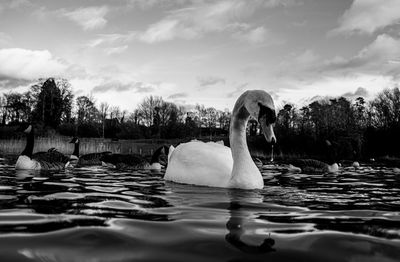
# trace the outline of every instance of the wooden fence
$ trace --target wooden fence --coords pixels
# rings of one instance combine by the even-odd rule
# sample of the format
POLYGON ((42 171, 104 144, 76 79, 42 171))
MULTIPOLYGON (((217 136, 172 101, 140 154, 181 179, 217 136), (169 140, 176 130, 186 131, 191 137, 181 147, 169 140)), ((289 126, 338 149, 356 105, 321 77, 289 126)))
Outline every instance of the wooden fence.
MULTIPOLYGON (((92 138, 80 138, 80 154, 84 154, 97 152, 110 151, 114 153, 150 155, 159 147, 164 144, 168 145, 176 141, 148 140, 145 141, 141 140, 125 140, 111 141, 110 139, 92 138)), ((50 148, 55 148, 60 152, 68 155, 72 154, 75 145, 68 142, 72 139, 69 137, 64 137, 60 136, 58 137, 41 137, 35 138, 34 152, 46 151, 50 148)), ((19 155, 25 147, 26 143, 26 138, 0 139, 0 155, 19 155)))

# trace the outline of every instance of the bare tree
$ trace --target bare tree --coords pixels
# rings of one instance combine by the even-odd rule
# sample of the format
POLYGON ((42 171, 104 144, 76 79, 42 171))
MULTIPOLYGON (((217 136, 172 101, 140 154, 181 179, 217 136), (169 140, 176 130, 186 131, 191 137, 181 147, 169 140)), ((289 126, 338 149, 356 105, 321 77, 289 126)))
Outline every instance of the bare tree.
POLYGON ((0 97, 0 111, 1 121, 1 125, 5 125, 6 124, 7 112, 6 102, 7 103, 5 96, 4 95, 0 97))
POLYGON ((138 115, 140 115, 144 125, 149 127, 149 126, 153 125, 154 119, 154 117, 156 113, 156 108, 158 108, 159 109, 162 105, 163 101, 161 97, 155 96, 150 96, 146 98, 138 105, 137 111, 138 109, 138 115))
POLYGON ((397 87, 392 89, 386 89, 380 93, 378 95, 371 103, 372 121, 374 126, 387 128, 399 123, 400 121, 400 91, 397 87))
POLYGON ((96 107, 95 108, 95 103, 91 97, 83 96, 81 96, 76 99, 77 110, 78 122, 80 124, 84 122, 96 122, 97 120, 98 111, 96 107))
POLYGON ((104 136, 105 132, 105 120, 107 117, 108 112, 109 108, 109 107, 108 103, 104 102, 100 104, 99 111, 101 117, 102 123, 102 136, 104 140, 105 134, 104 136))

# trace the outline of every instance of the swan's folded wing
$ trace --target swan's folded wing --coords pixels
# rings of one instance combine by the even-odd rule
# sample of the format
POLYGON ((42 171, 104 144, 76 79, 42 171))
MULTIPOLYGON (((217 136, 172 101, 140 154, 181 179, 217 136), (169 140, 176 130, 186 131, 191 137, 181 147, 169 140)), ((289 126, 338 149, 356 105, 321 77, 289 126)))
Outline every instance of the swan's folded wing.
POLYGON ((225 187, 230 179, 233 165, 233 161, 230 148, 214 143, 192 142, 182 144, 175 148, 174 152, 170 157, 165 176, 166 180, 182 183, 201 185, 225 187))

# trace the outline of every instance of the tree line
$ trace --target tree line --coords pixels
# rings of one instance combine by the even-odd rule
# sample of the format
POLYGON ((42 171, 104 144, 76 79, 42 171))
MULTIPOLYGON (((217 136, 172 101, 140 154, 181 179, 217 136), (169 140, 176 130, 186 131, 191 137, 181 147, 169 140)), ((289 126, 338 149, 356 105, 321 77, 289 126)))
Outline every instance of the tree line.
POLYGON ((352 101, 343 97, 317 100, 301 108, 289 103, 278 112, 276 130, 277 137, 280 142, 280 149, 286 153, 313 155, 326 155, 326 140, 331 143, 337 159, 367 159, 382 156, 400 156, 400 149, 400 110, 400 92, 397 87, 392 89, 387 89, 378 94, 373 100, 367 102, 363 97, 359 97, 352 101))
MULTIPOLYGON (((107 103, 97 104, 92 95, 74 97, 69 81, 61 78, 41 79, 26 92, 22 93, 12 92, 4 94, 0 97, 0 136, 12 135, 9 127, 24 122, 35 122, 39 135, 50 135, 56 133, 69 136, 110 138, 115 139, 169 139, 178 138, 183 139, 220 136, 228 137, 231 112, 227 110, 223 111, 197 104, 194 109, 188 110, 183 107, 167 101, 157 96, 146 97, 131 113, 107 103)), ((325 154, 326 139, 331 142, 339 159, 356 159, 387 155, 399 156, 400 138, 400 90, 396 88, 383 90, 372 101, 367 101, 362 96, 352 100, 343 97, 319 99, 301 107, 290 103, 285 104, 277 113, 277 122, 274 128, 278 139, 277 151, 286 154, 297 154, 311 156, 325 154)), ((250 121, 248 128, 250 136, 258 136, 259 130, 256 121, 250 121)), ((253 142, 258 138, 252 138, 253 142)))
POLYGON ((14 92, 3 94, 0 98, 0 116, 3 136, 13 135, 6 131, 8 126, 17 125, 22 122, 34 122, 40 135, 50 135, 56 133, 69 136, 110 138, 115 139, 141 139, 158 138, 165 139, 191 137, 227 135, 230 121, 230 114, 228 110, 223 111, 197 104, 193 110, 187 110, 183 107, 167 101, 157 96, 146 97, 132 113, 104 102, 97 105, 92 95, 74 97, 71 86, 67 79, 47 78, 49 79, 41 79, 26 92, 22 93, 14 92))

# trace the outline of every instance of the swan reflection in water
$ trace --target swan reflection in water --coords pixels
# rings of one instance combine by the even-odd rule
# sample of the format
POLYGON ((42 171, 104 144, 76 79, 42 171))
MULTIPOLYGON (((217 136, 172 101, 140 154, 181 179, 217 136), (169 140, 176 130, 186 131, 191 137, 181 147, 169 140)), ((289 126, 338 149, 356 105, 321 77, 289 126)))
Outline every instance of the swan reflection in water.
POLYGON ((249 244, 241 239, 245 232, 243 226, 249 216, 245 210, 245 208, 241 202, 241 198, 245 199, 257 197, 261 199, 261 198, 257 193, 239 190, 231 190, 229 193, 231 200, 230 204, 228 208, 230 213, 230 217, 226 225, 229 232, 225 237, 226 241, 238 249, 245 253, 258 254, 266 253, 276 251, 273 247, 275 244, 275 240, 270 237, 270 233, 263 241, 260 245, 249 244))

